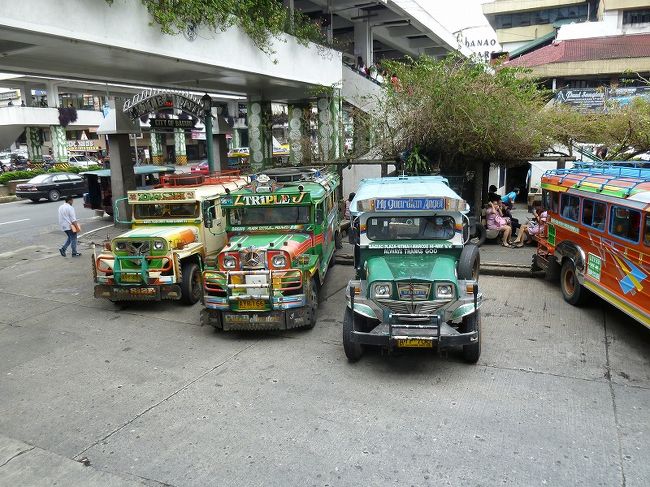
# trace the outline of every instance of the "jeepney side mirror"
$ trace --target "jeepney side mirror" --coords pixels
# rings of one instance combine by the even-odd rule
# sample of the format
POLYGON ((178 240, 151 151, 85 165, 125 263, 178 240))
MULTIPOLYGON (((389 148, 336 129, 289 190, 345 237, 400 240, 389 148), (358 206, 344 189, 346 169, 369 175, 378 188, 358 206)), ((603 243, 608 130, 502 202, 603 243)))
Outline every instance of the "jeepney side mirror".
POLYGON ((210 201, 202 201, 202 209, 204 224, 205 228, 213 228, 213 221, 212 210, 215 206, 210 204, 210 201))

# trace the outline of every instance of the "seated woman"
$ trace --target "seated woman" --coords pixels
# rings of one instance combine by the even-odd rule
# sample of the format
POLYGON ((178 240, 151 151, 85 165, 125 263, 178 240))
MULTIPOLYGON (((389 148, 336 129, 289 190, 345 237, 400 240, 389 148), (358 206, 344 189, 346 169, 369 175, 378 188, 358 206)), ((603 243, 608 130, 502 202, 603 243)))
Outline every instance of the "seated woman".
POLYGON ((534 237, 538 235, 542 224, 546 222, 547 216, 547 212, 538 206, 533 209, 534 218, 526 224, 521 227, 518 237, 513 243, 516 247, 522 247, 526 243, 531 243, 534 239, 534 237))
POLYGON ((488 204, 486 211, 486 218, 487 228, 493 230, 498 230, 503 232, 501 246, 512 248, 514 247, 508 242, 512 232, 512 228, 509 224, 509 220, 501 214, 500 199, 497 195, 492 197, 488 204))

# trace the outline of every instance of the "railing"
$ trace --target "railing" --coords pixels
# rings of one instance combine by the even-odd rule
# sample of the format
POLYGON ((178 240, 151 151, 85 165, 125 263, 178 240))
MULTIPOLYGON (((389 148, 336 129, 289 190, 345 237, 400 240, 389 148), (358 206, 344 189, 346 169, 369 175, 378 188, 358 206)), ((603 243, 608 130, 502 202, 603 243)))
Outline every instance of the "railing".
POLYGON ((157 187, 173 188, 180 187, 197 186, 221 184, 237 180, 241 177, 239 170, 226 170, 213 173, 207 176, 203 175, 177 174, 162 175, 160 179, 160 185, 157 187))

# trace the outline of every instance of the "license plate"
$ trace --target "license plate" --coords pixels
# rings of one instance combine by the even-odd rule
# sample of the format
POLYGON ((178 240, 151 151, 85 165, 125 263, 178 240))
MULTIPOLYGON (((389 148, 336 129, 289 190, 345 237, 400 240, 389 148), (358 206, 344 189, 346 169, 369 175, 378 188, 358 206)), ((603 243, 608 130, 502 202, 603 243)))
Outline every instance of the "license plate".
POLYGON ((429 340, 421 339, 397 339, 396 344, 397 342, 397 347, 402 348, 433 348, 433 341, 429 340))
POLYGON ((122 274, 121 279, 124 282, 136 282, 136 283, 141 281, 141 277, 140 274, 130 273, 132 274, 122 274))
POLYGON ((243 310, 264 310, 266 306, 266 302, 263 300, 240 300, 238 305, 238 309, 243 310))

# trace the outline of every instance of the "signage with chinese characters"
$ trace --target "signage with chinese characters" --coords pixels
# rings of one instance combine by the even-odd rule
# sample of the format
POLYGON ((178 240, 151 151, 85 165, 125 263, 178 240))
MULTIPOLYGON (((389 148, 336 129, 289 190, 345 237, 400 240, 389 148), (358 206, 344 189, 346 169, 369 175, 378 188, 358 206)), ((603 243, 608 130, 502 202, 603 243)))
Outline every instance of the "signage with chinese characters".
POLYGON ((96 144, 97 140, 67 140, 67 146, 69 150, 80 150, 93 151, 100 150, 96 144))
POLYGON ((443 210, 445 209, 445 198, 390 198, 388 199, 375 199, 375 211, 394 211, 411 210, 420 211, 443 210))

